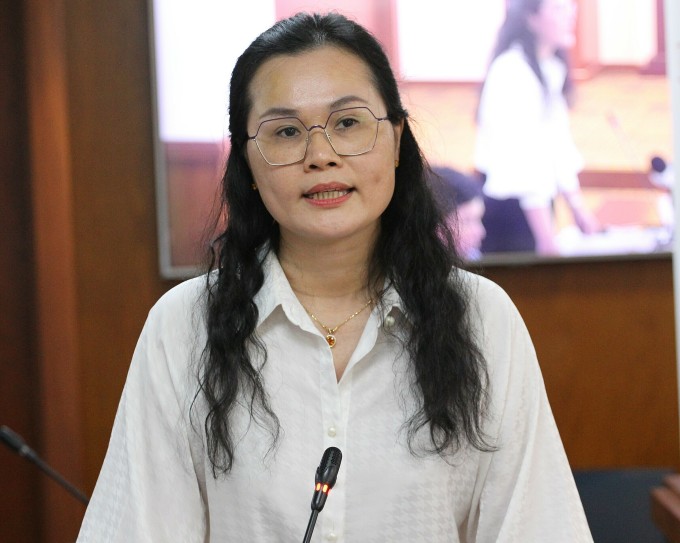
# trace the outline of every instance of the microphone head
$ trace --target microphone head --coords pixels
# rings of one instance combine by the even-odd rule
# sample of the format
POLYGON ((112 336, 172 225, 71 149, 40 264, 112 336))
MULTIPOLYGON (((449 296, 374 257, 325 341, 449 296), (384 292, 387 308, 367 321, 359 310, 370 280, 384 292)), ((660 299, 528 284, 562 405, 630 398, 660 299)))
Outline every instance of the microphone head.
POLYGON ((342 453, 337 447, 330 447, 325 450, 316 472, 315 483, 327 484, 330 489, 335 485, 342 458, 342 453))
POLYGON ((342 458, 342 453, 337 447, 330 447, 325 450, 315 475, 315 490, 311 505, 312 510, 321 511, 325 504, 329 491, 336 484, 339 469, 342 458))
POLYGON ((667 169, 667 165, 664 159, 658 156, 654 156, 650 162, 652 172, 662 173, 667 169))

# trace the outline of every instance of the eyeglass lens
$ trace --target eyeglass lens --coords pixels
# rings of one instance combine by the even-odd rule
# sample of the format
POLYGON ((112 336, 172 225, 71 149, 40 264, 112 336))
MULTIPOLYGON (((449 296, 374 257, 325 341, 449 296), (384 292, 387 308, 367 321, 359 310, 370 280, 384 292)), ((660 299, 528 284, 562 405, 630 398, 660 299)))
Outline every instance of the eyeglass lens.
POLYGON ((379 121, 368 108, 358 107, 335 111, 330 114, 324 127, 316 125, 308 129, 297 117, 287 117, 268 120, 261 123, 255 138, 256 143, 265 160, 272 165, 285 165, 301 161, 304 157, 312 130, 317 127, 323 129, 336 154, 347 156, 351 156, 363 154, 373 149, 376 140, 379 121))

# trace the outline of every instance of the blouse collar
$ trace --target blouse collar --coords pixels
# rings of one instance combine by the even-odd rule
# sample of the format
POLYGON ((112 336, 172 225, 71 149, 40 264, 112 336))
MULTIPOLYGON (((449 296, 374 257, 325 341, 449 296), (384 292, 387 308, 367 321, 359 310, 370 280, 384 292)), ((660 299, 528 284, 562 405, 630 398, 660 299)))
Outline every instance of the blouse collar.
MULTIPOLYGON (((255 297, 255 302, 258 308, 258 327, 280 306, 289 320, 300 326, 309 321, 306 312, 295 295, 276 255, 273 250, 268 250, 263 262, 264 282, 262 287, 255 297)), ((403 314, 402 301, 395 288, 390 284, 385 287, 381 302, 378 307, 382 308, 382 321, 395 309, 403 314)))

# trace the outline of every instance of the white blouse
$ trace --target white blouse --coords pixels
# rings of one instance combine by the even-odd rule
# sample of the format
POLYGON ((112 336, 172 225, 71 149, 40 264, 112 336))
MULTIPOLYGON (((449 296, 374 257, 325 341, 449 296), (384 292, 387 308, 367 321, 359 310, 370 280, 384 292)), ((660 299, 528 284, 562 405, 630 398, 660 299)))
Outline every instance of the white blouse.
POLYGON ((572 139, 569 122, 568 109, 562 90, 566 75, 566 68, 555 56, 540 62, 540 67, 547 84, 547 94, 527 62, 521 47, 515 46, 498 56, 492 63, 487 74, 480 100, 474 161, 476 169, 487 174, 483 192, 488 196, 497 199, 518 198, 523 209, 545 206, 560 192, 573 192, 579 188, 578 173, 583 168, 583 160, 572 139))
MULTIPOLYGON (((265 419, 250 419, 243 403, 235 407, 236 457, 231 473, 214 478, 206 453, 204 401, 197 397, 196 362, 206 341, 201 302, 206 278, 192 279, 167 292, 151 310, 135 351, 112 432, 108 451, 78 538, 79 543, 194 542, 301 542, 310 516, 315 470, 326 447, 336 446, 344 453, 338 480, 318 518, 312 542, 338 541, 366 543, 523 542, 579 543, 592 541, 573 478, 551 413, 535 353, 521 317, 505 293, 490 281, 464 272, 473 300, 471 319, 489 364, 491 408, 484 430, 498 450, 483 454, 467 446, 447 461, 436 455, 412 455, 407 448, 404 426, 414 404, 407 358, 393 333, 399 334, 402 321, 401 303, 394 290, 388 291, 383 310, 374 308, 342 379, 337 381, 329 346, 296 298, 275 256, 267 257, 265 283, 256 299, 259 312, 258 334, 267 346, 268 358, 263 370, 266 389, 282 430, 275 448, 265 419)), ((426 430, 416 441, 429 444, 426 430)))

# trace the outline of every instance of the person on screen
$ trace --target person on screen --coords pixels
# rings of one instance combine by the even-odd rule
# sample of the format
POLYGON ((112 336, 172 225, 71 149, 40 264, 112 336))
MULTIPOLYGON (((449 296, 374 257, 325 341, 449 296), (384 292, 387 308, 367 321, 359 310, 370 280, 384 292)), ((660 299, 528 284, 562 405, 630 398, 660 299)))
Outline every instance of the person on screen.
POLYGON ((577 176, 584 163, 571 138, 568 114, 568 96, 572 88, 565 52, 574 44, 576 5, 573 0, 508 0, 507 14, 498 36, 493 58, 483 84, 477 115, 478 126, 474 162, 483 179, 486 209, 484 223, 487 234, 482 246, 483 252, 529 251, 545 255, 559 254, 553 210, 555 196, 562 194, 572 212, 575 223, 585 234, 598 231, 597 221, 584 205, 577 176))
POLYGON ((457 251, 464 260, 471 261, 478 260, 481 256, 481 245, 486 233, 482 220, 485 210, 482 188, 480 182, 472 177, 452 168, 446 167, 433 167, 434 177, 432 181, 434 194, 443 211, 447 223, 453 232, 457 251))
POLYGON ((210 272, 170 289, 151 310, 134 354, 103 465, 79 534, 78 542, 285 542, 302 540, 310 513, 316 470, 324 449, 337 446, 344 456, 336 483, 316 524, 315 540, 359 542, 592 542, 572 475, 549 406, 534 350, 517 308, 497 285, 462 270, 453 242, 428 186, 426 169, 386 56, 375 38, 360 25, 336 13, 324 15, 300 14, 279 22, 259 36, 238 59, 231 78, 229 127, 231 147, 222 183, 222 207, 228 223, 214 242, 210 272))

